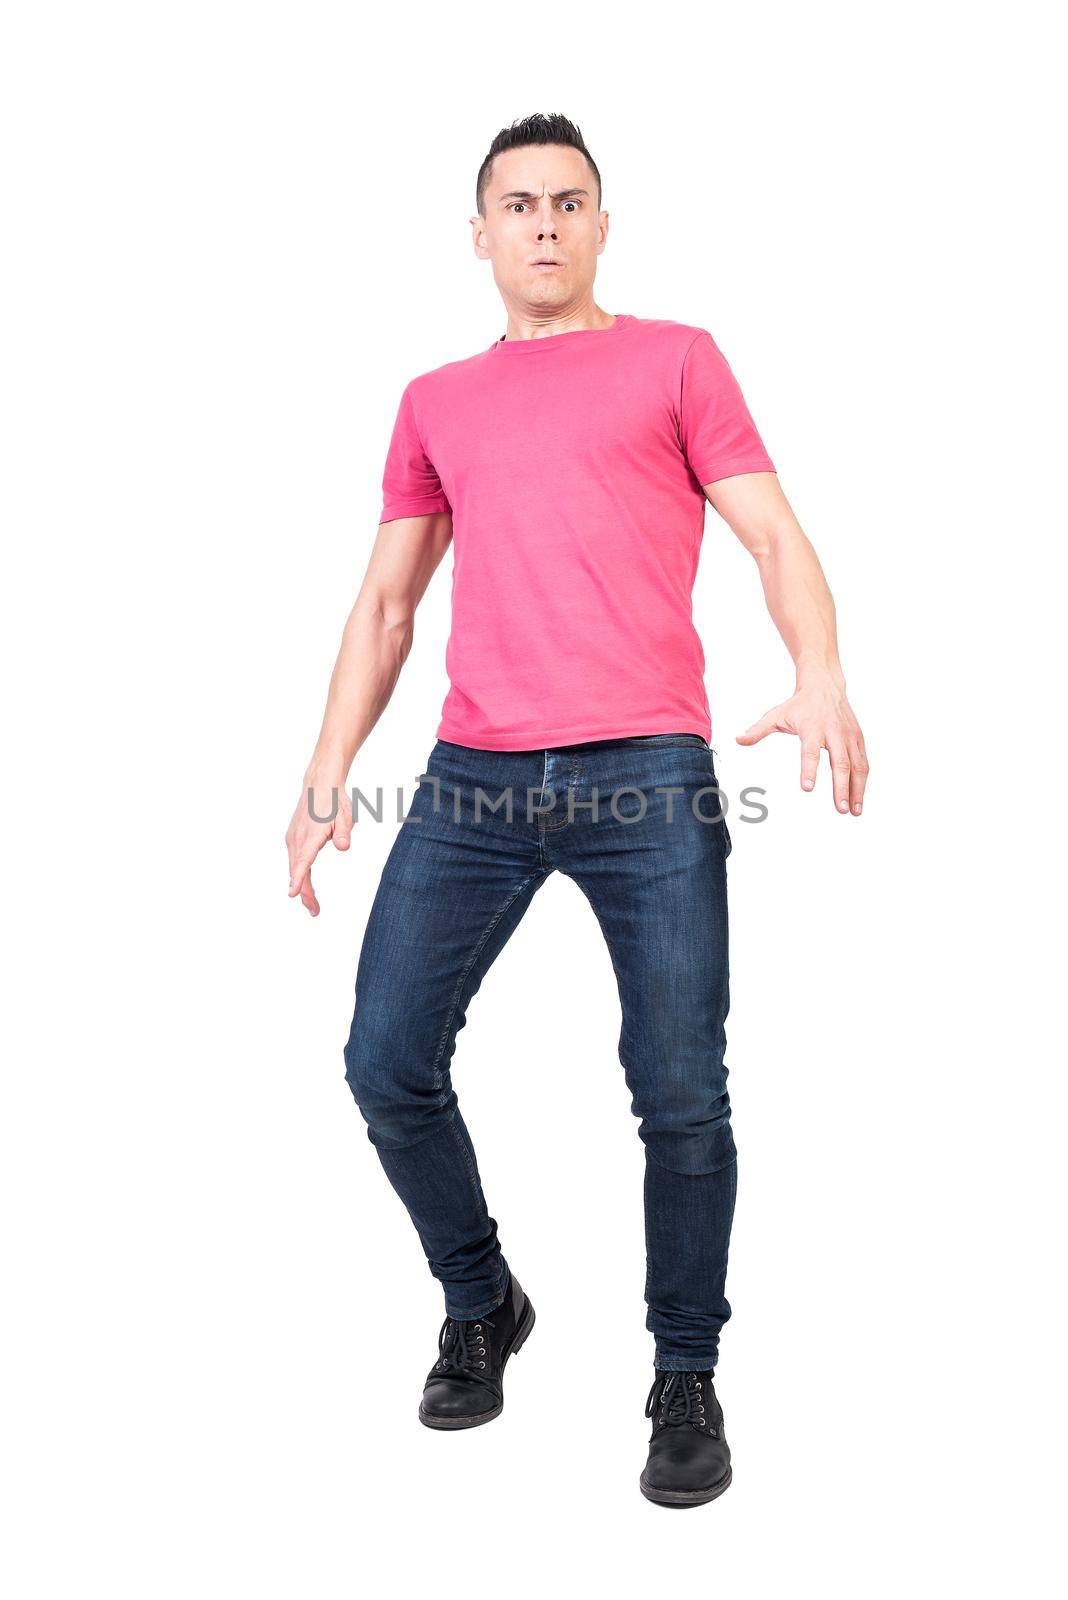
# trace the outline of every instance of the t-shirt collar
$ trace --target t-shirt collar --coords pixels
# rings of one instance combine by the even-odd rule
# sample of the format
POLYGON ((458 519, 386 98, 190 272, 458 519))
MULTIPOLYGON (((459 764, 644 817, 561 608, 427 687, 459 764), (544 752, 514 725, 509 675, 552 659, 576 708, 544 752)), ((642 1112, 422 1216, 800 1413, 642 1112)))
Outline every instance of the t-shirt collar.
POLYGON ((503 335, 491 346, 491 350, 510 357, 548 348, 561 348, 578 341, 591 340, 608 337, 623 329, 632 319, 628 314, 616 314, 613 322, 609 327, 601 329, 578 329, 534 338, 510 340, 503 335))

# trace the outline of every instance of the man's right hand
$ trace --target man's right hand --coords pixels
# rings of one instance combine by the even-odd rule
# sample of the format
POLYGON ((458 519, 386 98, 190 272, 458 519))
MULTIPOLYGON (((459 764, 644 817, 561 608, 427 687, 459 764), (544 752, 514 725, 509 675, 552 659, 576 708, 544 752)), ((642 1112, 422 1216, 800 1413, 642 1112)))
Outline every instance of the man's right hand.
POLYGON ((327 781, 309 774, 306 778, 302 794, 286 834, 290 878, 289 893, 290 898, 298 896, 313 918, 319 914, 320 906, 312 884, 311 868, 320 850, 332 838, 335 848, 343 852, 349 848, 353 823, 351 803, 344 781, 327 781), (313 817, 332 818, 325 822, 316 822, 313 817), (338 797, 334 816, 334 791, 338 797))

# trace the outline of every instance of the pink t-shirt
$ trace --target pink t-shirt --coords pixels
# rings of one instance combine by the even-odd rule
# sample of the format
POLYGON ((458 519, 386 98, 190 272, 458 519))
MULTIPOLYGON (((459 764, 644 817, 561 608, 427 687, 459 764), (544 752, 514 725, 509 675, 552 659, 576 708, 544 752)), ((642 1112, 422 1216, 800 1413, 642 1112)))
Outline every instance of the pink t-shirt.
POLYGON ((488 350, 414 378, 402 396, 384 473, 382 521, 452 510, 454 554, 451 634, 445 658, 450 684, 437 737, 478 749, 525 749, 661 732, 693 732, 711 740, 702 646, 692 621, 691 598, 704 524, 703 484, 738 474, 774 471, 730 367, 707 331, 677 323, 618 314, 610 327, 493 344, 488 350))

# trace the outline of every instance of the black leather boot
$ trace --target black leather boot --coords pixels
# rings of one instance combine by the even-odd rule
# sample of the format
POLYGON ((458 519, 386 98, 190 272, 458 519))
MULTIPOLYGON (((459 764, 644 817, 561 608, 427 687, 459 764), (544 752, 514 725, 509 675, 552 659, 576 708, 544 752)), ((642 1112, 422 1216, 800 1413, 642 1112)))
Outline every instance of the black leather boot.
POLYGON ((503 1409, 503 1372, 509 1357, 521 1348, 536 1321, 533 1306, 512 1274, 502 1306, 482 1318, 461 1321, 447 1318, 439 1334, 439 1358, 428 1375, 419 1410, 419 1420, 434 1429, 458 1429, 479 1426, 497 1417, 503 1409))
POLYGON ((654 1419, 647 1463, 639 1484, 646 1499, 668 1506, 687 1507, 705 1503, 721 1495, 731 1483, 730 1451, 724 1435, 722 1410, 714 1393, 712 1372, 671 1372, 658 1370, 646 1405, 646 1415, 654 1419))

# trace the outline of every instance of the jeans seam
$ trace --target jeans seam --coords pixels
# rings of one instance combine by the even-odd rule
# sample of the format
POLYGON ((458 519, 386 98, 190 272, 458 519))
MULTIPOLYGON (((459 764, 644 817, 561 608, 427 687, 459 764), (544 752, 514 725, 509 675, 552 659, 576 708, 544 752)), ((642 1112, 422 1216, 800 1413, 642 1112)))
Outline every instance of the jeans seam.
POLYGON ((480 1200, 484 1201, 476 1168, 471 1152, 466 1143, 461 1137, 457 1128, 455 1114, 449 1118, 449 1127, 457 1144, 461 1151, 463 1160, 476 1201, 480 1200))
POLYGON ((479 939, 469 961, 460 976, 450 1004, 442 1034, 432 1064, 432 1071, 437 1075, 464 987, 493 931, 518 897, 540 875, 535 870, 521 882, 494 916, 479 939))

